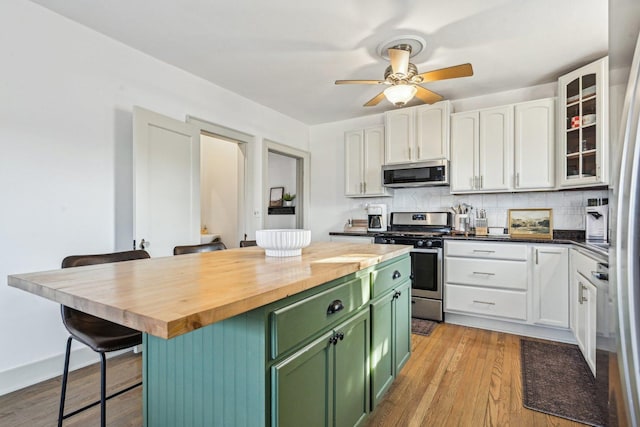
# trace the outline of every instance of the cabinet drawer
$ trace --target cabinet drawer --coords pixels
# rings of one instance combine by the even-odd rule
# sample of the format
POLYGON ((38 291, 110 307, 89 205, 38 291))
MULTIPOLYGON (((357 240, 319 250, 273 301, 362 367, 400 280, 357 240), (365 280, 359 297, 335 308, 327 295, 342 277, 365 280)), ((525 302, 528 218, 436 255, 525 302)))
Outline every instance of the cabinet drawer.
POLYGON ((271 357, 275 358, 317 333, 327 328, 336 321, 344 319, 364 305, 369 301, 370 292, 369 275, 354 279, 285 307, 273 311, 270 315, 271 339, 271 357))
POLYGON ((450 283, 481 286, 510 289, 527 290, 527 280, 528 274, 526 261, 513 261, 482 259, 452 258, 445 258, 445 282, 450 283))
POLYGON ((522 320, 527 320, 527 301, 526 292, 522 291, 498 290, 447 284, 445 287, 445 311, 452 311, 486 315, 522 320))
POLYGON ((592 272, 598 271, 598 265, 599 261, 594 257, 588 255, 576 249, 572 249, 571 254, 570 260, 572 265, 572 269, 579 272, 591 280, 593 279, 592 272))
POLYGON ((527 248, 526 244, 507 243, 508 244, 496 243, 487 243, 471 241, 445 241, 445 255, 450 256, 468 257, 497 259, 514 260, 527 260, 527 248))
POLYGON ((411 262, 409 256, 403 258, 403 259, 376 270, 372 274, 372 298, 382 295, 386 292, 394 287, 398 286, 410 278, 411 272, 411 262))

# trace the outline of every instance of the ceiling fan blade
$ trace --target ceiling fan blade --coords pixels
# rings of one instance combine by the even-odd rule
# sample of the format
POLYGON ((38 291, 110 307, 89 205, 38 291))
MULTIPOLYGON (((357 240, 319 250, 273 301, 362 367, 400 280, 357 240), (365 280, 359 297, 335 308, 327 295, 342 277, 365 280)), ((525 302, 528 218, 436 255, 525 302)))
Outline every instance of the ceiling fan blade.
POLYGON ((386 82, 387 81, 375 80, 336 80, 335 83, 336 85, 343 84, 385 84, 386 82))
POLYGON ((363 105, 366 107, 375 106, 381 101, 385 98, 384 93, 385 92, 381 92, 373 98, 363 105))
POLYGON ((428 104, 432 104, 436 102, 440 101, 444 98, 442 96, 425 88, 418 85, 414 85, 417 89, 415 96, 425 103, 428 104))
POLYGON ((402 49, 390 48, 388 52, 392 69, 394 74, 400 74, 404 76, 408 75, 408 68, 410 55, 410 51, 402 49))
POLYGON ((472 65, 468 63, 463 64, 431 71, 420 74, 417 76, 422 78, 422 82, 426 82, 442 80, 463 77, 472 76, 473 72, 472 65))

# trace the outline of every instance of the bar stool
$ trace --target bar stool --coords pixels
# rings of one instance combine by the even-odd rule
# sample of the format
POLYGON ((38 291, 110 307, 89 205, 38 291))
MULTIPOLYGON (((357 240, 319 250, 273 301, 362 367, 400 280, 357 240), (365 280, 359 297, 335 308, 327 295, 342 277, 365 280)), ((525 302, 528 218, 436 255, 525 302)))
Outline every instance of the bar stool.
MULTIPOLYGON (((129 328, 62 305, 61 312, 63 323, 70 335, 67 341, 64 366, 60 404, 59 408, 58 427, 62 426, 63 420, 99 404, 101 405, 101 426, 106 427, 106 400, 124 393, 142 384, 139 382, 106 397, 106 362, 105 353, 133 347, 142 343, 142 336, 141 332, 129 328), (65 415, 64 410, 71 346, 73 338, 100 354, 101 362, 101 399, 65 415)), ((74 267, 151 258, 145 250, 133 250, 131 251, 93 255, 86 255, 68 256, 62 262, 62 268, 74 267)))
POLYGON ((227 249, 223 242, 218 240, 212 242, 203 244, 178 246, 174 247, 173 254, 178 255, 196 253, 208 252, 227 249))
POLYGON ((247 240, 247 234, 244 234, 244 239, 239 242, 239 247, 242 247, 240 248, 246 247, 257 246, 257 241, 255 240, 247 240))

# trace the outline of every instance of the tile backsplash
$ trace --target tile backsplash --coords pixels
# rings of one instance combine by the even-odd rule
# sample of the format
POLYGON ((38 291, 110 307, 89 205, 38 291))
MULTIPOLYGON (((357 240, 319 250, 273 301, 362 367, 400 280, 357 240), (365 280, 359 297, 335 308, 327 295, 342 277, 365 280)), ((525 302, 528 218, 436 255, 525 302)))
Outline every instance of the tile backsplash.
MULTIPOLYGON (((585 230, 585 209, 588 199, 609 197, 607 190, 567 191, 516 193, 453 195, 449 193, 449 187, 424 187, 422 188, 404 188, 395 190, 392 198, 369 199, 365 202, 361 199, 354 201, 353 209, 362 212, 363 203, 386 203, 390 212, 396 211, 445 210, 449 207, 464 203, 473 206, 474 210, 483 209, 487 211, 488 225, 492 227, 507 227, 508 208, 553 208, 553 229, 572 230, 585 230)), ((354 214, 354 218, 362 217, 362 214, 354 214)))

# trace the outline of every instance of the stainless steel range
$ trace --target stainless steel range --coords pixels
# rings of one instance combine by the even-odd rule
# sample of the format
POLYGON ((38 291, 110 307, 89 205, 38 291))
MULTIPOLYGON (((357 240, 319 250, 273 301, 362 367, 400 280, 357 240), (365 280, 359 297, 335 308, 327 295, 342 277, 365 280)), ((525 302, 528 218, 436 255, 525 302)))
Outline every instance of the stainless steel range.
POLYGON ((443 306, 443 240, 442 236, 450 233, 452 228, 452 215, 448 212, 392 212, 390 218, 389 231, 377 235, 374 239, 375 243, 386 244, 404 244, 411 245, 415 248, 411 251, 412 285, 412 317, 440 321, 444 321, 443 306))

